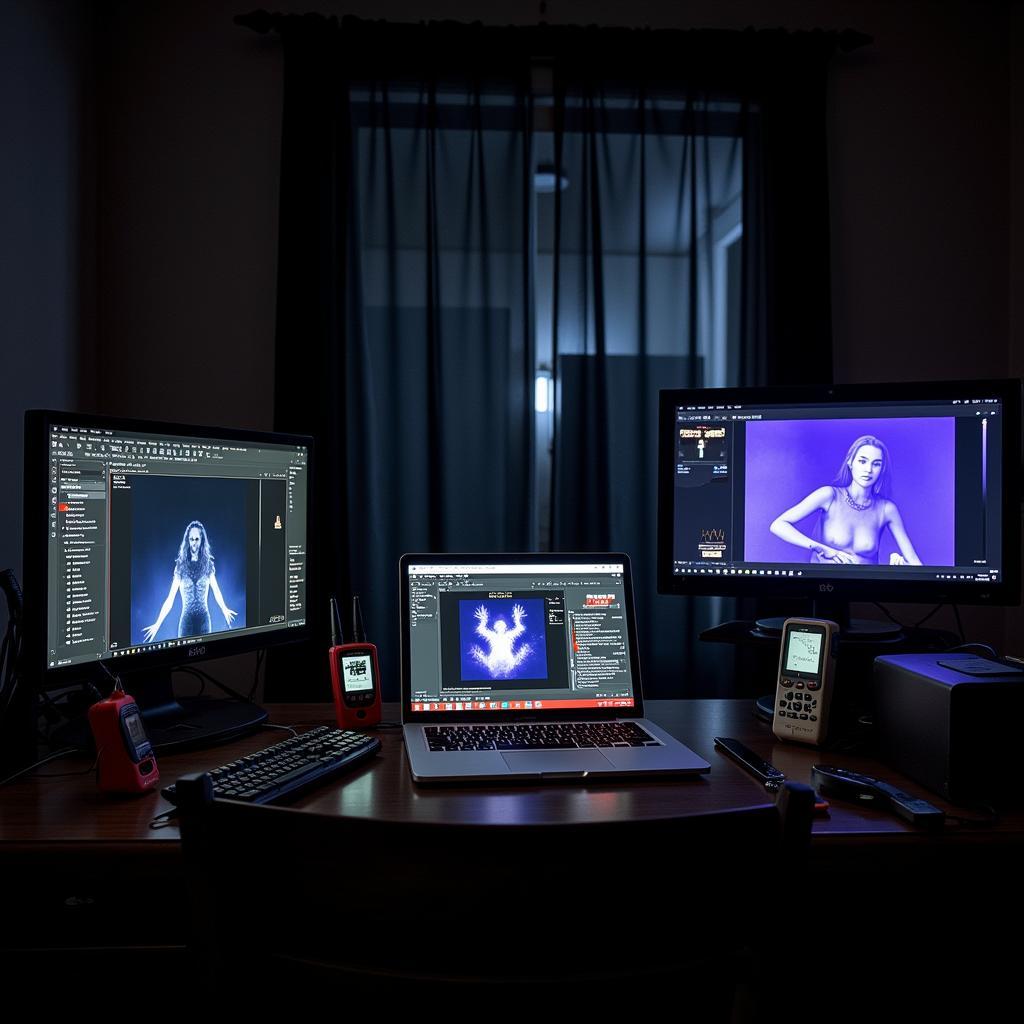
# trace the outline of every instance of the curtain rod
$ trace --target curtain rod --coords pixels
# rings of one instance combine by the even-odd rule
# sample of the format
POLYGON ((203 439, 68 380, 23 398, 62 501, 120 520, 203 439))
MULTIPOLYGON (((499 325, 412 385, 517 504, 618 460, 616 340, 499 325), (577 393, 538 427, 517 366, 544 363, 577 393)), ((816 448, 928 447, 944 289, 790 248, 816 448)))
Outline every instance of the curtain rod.
POLYGON ((457 29, 491 29, 506 28, 518 34, 539 33, 551 36, 585 31, 600 34, 622 33, 653 34, 663 39, 669 36, 691 36, 713 34, 720 37, 731 36, 797 37, 814 36, 831 38, 840 51, 847 53, 871 44, 874 37, 853 29, 833 30, 815 29, 811 30, 759 29, 748 28, 740 30, 709 28, 659 28, 622 26, 610 27, 587 25, 538 23, 534 25, 516 26, 485 26, 480 22, 435 21, 405 22, 389 22, 385 20, 367 20, 348 15, 339 20, 337 15, 327 15, 316 12, 301 14, 275 12, 259 9, 234 16, 233 23, 259 33, 280 32, 287 25, 301 23, 308 26, 318 23, 336 27, 346 22, 365 25, 392 26, 407 32, 430 28, 451 27, 457 29))

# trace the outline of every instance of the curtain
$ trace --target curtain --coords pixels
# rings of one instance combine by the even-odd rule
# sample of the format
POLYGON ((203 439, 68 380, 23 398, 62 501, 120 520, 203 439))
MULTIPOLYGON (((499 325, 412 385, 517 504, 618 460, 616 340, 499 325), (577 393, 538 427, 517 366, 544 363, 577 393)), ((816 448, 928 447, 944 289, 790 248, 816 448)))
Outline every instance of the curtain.
POLYGON ((727 240, 741 249, 744 130, 759 114, 742 100, 686 91, 649 89, 643 78, 628 88, 608 89, 600 76, 579 74, 555 86, 553 147, 568 184, 552 197, 550 255, 542 247, 540 280, 551 277, 550 330, 538 329, 539 345, 550 353, 558 399, 551 494, 553 545, 560 549, 623 550, 632 557, 640 647, 648 696, 694 696, 729 691, 732 659, 695 641, 698 632, 732 613, 731 602, 657 595, 656 577, 658 389, 737 384, 754 369, 745 370, 739 328, 740 308, 719 292, 727 287, 727 240))
MULTIPOLYGON (((826 64, 837 47, 857 41, 826 34, 622 31, 549 27, 506 29, 454 24, 401 25, 262 13, 238 19, 251 27, 281 33, 285 64, 280 221, 275 424, 317 438, 316 507, 319 575, 309 580, 312 608, 326 642, 326 595, 361 595, 370 637, 380 644, 385 698, 398 697, 397 560, 402 551, 626 550, 633 558, 647 694, 655 696, 702 696, 695 632, 727 610, 717 603, 655 595, 654 539, 656 393, 659 387, 831 379, 824 104, 826 64), (538 367, 553 378, 554 407, 548 421, 534 415, 534 385, 538 367), (737 225, 741 245, 720 244, 737 225)), ((287 697, 324 697, 323 651, 315 650, 307 666, 287 670, 287 697)))
MULTIPOLYGON (((350 595, 359 594, 369 638, 378 642, 384 699, 398 698, 398 559, 405 552, 530 550, 534 543, 532 266, 528 79, 461 58, 455 66, 438 48, 416 46, 392 67, 366 59, 360 28, 301 18, 284 33, 285 86, 275 420, 317 437, 320 578, 311 589, 318 618, 336 593, 347 628, 350 595)), ((301 675, 322 700, 326 683, 316 653, 301 675)), ((295 668, 286 671, 288 695, 295 695, 295 668)))

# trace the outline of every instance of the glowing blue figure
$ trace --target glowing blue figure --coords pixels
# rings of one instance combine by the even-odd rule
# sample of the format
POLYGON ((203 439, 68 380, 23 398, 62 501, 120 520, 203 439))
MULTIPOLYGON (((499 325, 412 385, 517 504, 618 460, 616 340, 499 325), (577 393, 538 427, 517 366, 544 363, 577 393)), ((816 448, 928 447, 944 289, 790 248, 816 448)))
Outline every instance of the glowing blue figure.
POLYGON ((515 650, 515 643, 524 632, 526 628, 522 621, 526 618, 526 613, 522 606, 517 604, 512 610, 513 628, 509 630, 508 623, 503 619, 497 619, 493 629, 488 627, 488 613, 486 607, 482 605, 475 610, 474 615, 477 620, 476 633, 485 640, 488 646, 487 654, 479 645, 475 645, 469 650, 472 657, 480 664, 485 667, 492 678, 509 677, 532 653, 532 645, 525 641, 515 650))
POLYGON ((216 579, 216 570, 205 527, 195 519, 186 527, 175 562, 171 585, 156 622, 142 630, 146 643, 152 642, 159 632, 161 625, 173 606, 177 592, 181 594, 182 610, 178 626, 178 637, 200 636, 213 631, 208 604, 208 593, 212 592, 229 629, 238 613, 227 607, 216 579))

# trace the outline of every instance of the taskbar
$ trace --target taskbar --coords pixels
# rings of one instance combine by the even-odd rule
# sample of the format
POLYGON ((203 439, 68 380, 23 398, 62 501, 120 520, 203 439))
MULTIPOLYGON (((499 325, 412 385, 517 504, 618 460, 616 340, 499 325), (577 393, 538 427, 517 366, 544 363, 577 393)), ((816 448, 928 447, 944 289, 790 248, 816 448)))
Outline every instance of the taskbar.
POLYGON ((572 700, 544 700, 456 701, 431 702, 425 701, 414 701, 411 706, 413 712, 468 712, 514 710, 577 710, 601 708, 631 708, 635 706, 634 698, 615 698, 572 700))
POLYGON ((872 574, 873 578, 890 578, 897 575, 901 580, 916 581, 961 581, 967 583, 993 584, 999 582, 1000 572, 996 569, 961 566, 920 566, 865 564, 859 565, 810 565, 802 563, 799 568, 782 564, 767 564, 735 566, 697 566, 690 563, 676 562, 673 566, 673 576, 783 577, 790 578, 812 577, 857 579, 872 574))
POLYGON ((306 622, 305 618, 297 618, 288 621, 220 630, 196 636, 140 644, 136 646, 120 648, 114 643, 107 650, 52 660, 48 663, 49 668, 65 668, 70 666, 90 664, 111 659, 179 648, 186 648, 227 639, 256 636, 266 633, 280 633, 287 629, 304 626, 306 622))

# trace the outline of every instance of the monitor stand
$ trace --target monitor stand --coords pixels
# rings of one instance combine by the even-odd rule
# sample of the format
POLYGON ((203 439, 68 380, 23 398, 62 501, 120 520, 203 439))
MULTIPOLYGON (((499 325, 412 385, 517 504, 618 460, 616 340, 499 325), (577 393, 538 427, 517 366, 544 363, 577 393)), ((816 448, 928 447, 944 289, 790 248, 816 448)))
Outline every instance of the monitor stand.
POLYGON ((150 671, 124 674, 121 680, 127 692, 134 696, 142 714, 143 722, 150 739, 158 753, 223 743, 259 728, 268 719, 268 713, 256 704, 231 698, 211 698, 205 697, 175 698, 169 670, 150 671))
MULTIPOLYGON (((840 600, 813 599, 809 617, 826 619, 836 622, 840 628, 840 643, 863 644, 868 649, 872 644, 897 645, 905 639, 904 629, 897 623, 880 620, 850 618, 849 602, 840 600)), ((750 630, 750 636, 759 640, 781 640, 783 625, 789 616, 774 616, 757 619, 750 630)), ((775 706, 775 691, 755 698, 755 715, 766 722, 773 721, 775 706)))
MULTIPOLYGON (((813 599, 809 617, 826 619, 836 622, 840 629, 840 638, 856 641, 896 641, 904 638, 903 627, 897 623, 882 620, 850 618, 849 602, 821 599, 813 599)), ((757 619, 751 631, 752 636, 767 639, 781 638, 783 624, 788 616, 775 616, 757 619)))
MULTIPOLYGON (((252 702, 230 698, 191 697, 175 698, 171 672, 165 669, 148 670, 119 673, 123 687, 135 700, 139 707, 147 735, 158 754, 224 743, 257 729, 268 719, 268 712, 252 702)), ((51 745, 69 745, 84 750, 92 750, 94 746, 87 721, 84 715, 55 730, 50 740, 51 745)))

